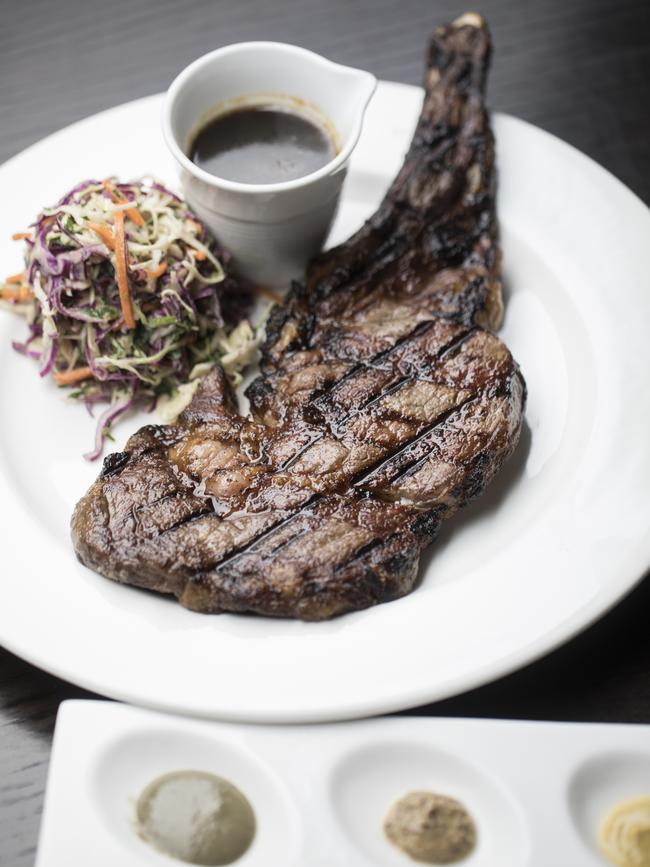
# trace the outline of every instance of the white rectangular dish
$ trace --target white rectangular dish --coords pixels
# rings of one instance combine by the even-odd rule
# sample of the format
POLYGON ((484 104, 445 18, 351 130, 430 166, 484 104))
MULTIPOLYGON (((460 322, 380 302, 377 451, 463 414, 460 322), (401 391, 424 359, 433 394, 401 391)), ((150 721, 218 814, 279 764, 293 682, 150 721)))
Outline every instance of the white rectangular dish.
POLYGON ((251 802, 257 818, 257 833, 249 850, 235 863, 240 867, 275 865, 316 867, 407 867, 416 863, 396 849, 383 837, 383 820, 392 803, 407 792, 422 788, 461 799, 477 824, 477 844, 472 854, 459 863, 464 867, 593 867, 609 863, 598 853, 597 830, 602 816, 618 801, 650 792, 650 728, 636 725, 575 724, 407 717, 313 726, 246 726, 188 720, 115 703, 70 700, 61 706, 57 722, 36 867, 126 867, 182 864, 152 849, 135 833, 134 804, 142 789, 158 775, 177 770, 195 769, 221 775, 239 787, 251 802))

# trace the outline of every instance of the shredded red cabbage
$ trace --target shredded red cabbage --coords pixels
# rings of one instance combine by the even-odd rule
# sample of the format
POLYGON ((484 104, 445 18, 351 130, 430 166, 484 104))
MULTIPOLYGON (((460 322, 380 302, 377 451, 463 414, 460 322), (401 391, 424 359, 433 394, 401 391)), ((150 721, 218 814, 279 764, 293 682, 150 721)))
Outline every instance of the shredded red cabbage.
POLYGON ((52 208, 44 209, 31 228, 33 236, 25 241, 25 284, 34 292, 34 301, 26 307, 30 333, 24 343, 14 342, 15 350, 38 360, 40 376, 54 375, 60 384, 76 383, 71 396, 84 401, 91 415, 95 404, 108 401, 109 407, 98 419, 95 447, 85 457, 92 461, 100 455, 112 423, 136 404, 151 409, 161 395, 171 395, 180 384, 187 383, 196 365, 218 361, 223 354, 226 335, 222 310, 225 254, 185 203, 159 182, 142 180, 122 184, 112 179, 108 182, 86 181, 74 187, 52 208), (117 209, 125 212, 129 291, 136 325, 132 330, 125 325, 116 273, 116 255, 110 241, 117 209), (136 208, 143 221, 131 219, 127 209, 136 208))

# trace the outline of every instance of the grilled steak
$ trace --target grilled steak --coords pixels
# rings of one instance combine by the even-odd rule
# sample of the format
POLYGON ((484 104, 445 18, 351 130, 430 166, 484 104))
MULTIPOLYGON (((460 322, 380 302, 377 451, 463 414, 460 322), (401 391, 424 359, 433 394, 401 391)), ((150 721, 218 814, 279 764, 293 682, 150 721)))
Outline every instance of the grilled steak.
MULTIPOLYGON (((262 363, 263 375, 249 391, 253 413, 270 424, 282 417, 287 401, 301 405, 310 395, 304 384, 295 401, 289 397, 298 368, 309 367, 315 391, 334 381, 340 370, 318 367, 323 359, 365 361, 407 335, 417 323, 439 316, 496 330, 501 324, 503 312, 495 205, 496 183, 493 138, 483 100, 491 46, 484 20, 470 12, 449 27, 438 28, 431 41, 425 78, 426 96, 414 137, 402 168, 377 212, 352 239, 320 256, 310 267, 305 286, 296 285, 282 306, 275 307, 268 324, 262 363)), ((302 371, 300 381, 305 384, 309 377, 302 371)))
POLYGON ((433 540, 442 521, 480 493, 515 448, 522 420, 526 386, 508 350, 488 329, 498 326, 502 313, 495 203, 494 149, 483 97, 490 47, 488 32, 479 16, 468 15, 434 33, 430 48, 422 115, 404 165, 377 213, 346 243, 320 256, 309 269, 305 285, 296 285, 270 318, 259 376, 248 389, 251 413, 242 417, 219 367, 204 379, 194 399, 175 425, 144 427, 130 439, 124 452, 107 457, 100 477, 77 506, 72 521, 73 543, 82 562, 112 579, 175 595, 184 606, 205 612, 236 611, 318 620, 399 597, 414 588, 420 553, 433 540))

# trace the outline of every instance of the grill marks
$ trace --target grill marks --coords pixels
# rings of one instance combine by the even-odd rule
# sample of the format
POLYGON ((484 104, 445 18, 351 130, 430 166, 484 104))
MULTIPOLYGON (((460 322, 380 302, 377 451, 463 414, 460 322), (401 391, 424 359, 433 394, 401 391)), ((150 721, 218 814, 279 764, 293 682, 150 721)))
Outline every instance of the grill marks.
MULTIPOLYGON (((390 468, 399 467, 399 470, 390 476, 391 483, 408 471, 409 467, 421 460, 420 455, 429 456, 431 447, 426 441, 427 437, 456 411, 469 403, 471 399, 463 404, 442 414, 418 436, 404 444, 395 452, 367 470, 360 473, 358 477, 346 480, 347 484, 361 492, 373 490, 366 482, 372 482, 374 476, 379 479, 382 471, 386 477, 390 474, 390 468)), ((211 568, 221 568, 236 558, 258 549, 258 543, 266 540, 277 532, 284 530, 301 513, 324 501, 327 497, 323 494, 311 495, 299 508, 299 511, 281 520, 252 539, 243 547, 225 557, 220 562, 212 564, 211 568)), ((288 539, 272 550, 273 555, 289 544, 294 539, 288 539)), ((372 492, 376 495, 381 489, 378 484, 372 492)), ((298 537, 307 531, 301 530, 298 537)))
POLYGON ((190 512, 183 517, 178 519, 175 523, 165 527, 162 531, 162 533, 167 533, 171 531, 176 530, 200 518, 202 518, 211 513, 212 510, 204 503, 201 508, 190 512))
MULTIPOLYGON (((399 472, 391 476, 391 482, 407 471, 412 464, 420 460, 420 454, 429 454, 431 446, 426 443, 428 435, 455 413, 476 398, 468 398, 464 403, 442 412, 417 436, 399 445, 395 451, 355 477, 345 477, 344 484, 361 492, 372 489, 365 486, 366 481, 370 482, 382 472, 387 475, 388 468, 399 467, 399 472)), ((246 545, 227 555, 220 562, 212 564, 211 568, 221 569, 235 559, 258 550, 259 543, 283 530, 297 517, 296 513, 282 519, 249 541, 246 545)), ((309 487, 305 492, 307 499, 298 508, 301 513, 326 499, 324 494, 308 495, 309 487)), ((395 392, 403 385, 415 380, 411 377, 400 381, 385 393, 372 399, 364 408, 370 407, 385 397, 395 392)), ((283 465, 282 470, 295 463, 317 440, 324 438, 325 434, 321 434, 307 445, 302 447, 288 464, 283 465)), ((273 549, 272 553, 276 554, 292 542, 294 538, 286 540, 273 549)), ((303 528, 298 533, 296 539, 306 532, 303 528)), ((457 339, 458 348, 465 341, 457 339)))
MULTIPOLYGON (((402 352, 383 356, 383 366, 377 363, 371 367, 360 366, 355 375, 346 379, 347 395, 338 387, 336 403, 331 394, 319 397, 316 402, 323 417, 321 432, 312 431, 306 443, 301 443, 299 450, 281 464, 278 470, 288 470, 293 475, 313 471, 313 464, 317 463, 323 473, 328 465, 327 455, 321 454, 325 445, 341 446, 348 456, 353 455, 356 463, 365 460, 371 464, 383 459, 387 452, 405 445, 425 427, 435 423, 439 415, 467 399, 475 390, 484 388, 488 371, 475 364, 473 370, 470 364, 464 376, 471 380, 463 388, 456 389, 451 370, 446 374, 446 363, 436 364, 439 353, 444 352, 446 360, 453 358, 453 345, 460 351, 467 342, 467 335, 458 333, 460 328, 446 323, 438 324, 436 335, 432 334, 433 329, 421 330, 418 339, 428 335, 433 346, 416 346, 416 340, 401 345, 402 352), (365 446, 375 447, 383 452, 375 457, 354 456, 354 450, 365 446), (318 456, 315 461, 307 461, 311 451, 318 456), (354 387, 357 377, 362 383, 362 388, 354 387), (453 343, 449 338, 450 331, 454 333, 453 343)), ((290 422, 280 430, 290 438, 293 427, 303 428, 303 421, 290 422)), ((347 465, 346 477, 364 467, 347 465)))
POLYGON ((466 405, 476 401, 477 397, 470 397, 461 404, 443 412, 417 436, 407 443, 395 453, 390 455, 354 480, 353 485, 358 490, 378 491, 380 486, 389 482, 394 482, 422 460, 429 457, 436 444, 431 442, 432 434, 456 413, 460 413, 466 405))
POLYGON ((499 253, 494 206, 494 151, 482 95, 490 41, 484 26, 452 26, 437 29, 430 57, 445 63, 428 71, 424 109, 406 162, 375 216, 347 243, 319 257, 309 270, 306 286, 296 285, 269 319, 259 378, 249 387, 251 417, 239 417, 222 371, 215 369, 203 382, 176 427, 141 429, 118 456, 107 459, 104 473, 78 505, 73 518, 73 538, 79 559, 111 578, 176 595, 182 604, 201 611, 247 611, 317 620, 401 596, 416 584, 419 553, 436 535, 440 522, 480 491, 515 448, 521 424, 525 387, 507 348, 478 325, 496 325, 501 315, 499 253))

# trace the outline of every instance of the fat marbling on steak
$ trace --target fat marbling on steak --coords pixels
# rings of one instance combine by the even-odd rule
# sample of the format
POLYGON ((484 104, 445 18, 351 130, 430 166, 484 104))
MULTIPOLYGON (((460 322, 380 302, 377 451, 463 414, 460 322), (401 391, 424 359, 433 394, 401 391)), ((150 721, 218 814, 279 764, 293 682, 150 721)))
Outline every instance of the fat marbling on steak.
POLYGON ((443 520, 480 493, 516 447, 522 422, 526 386, 505 344, 491 333, 502 318, 500 261, 495 210, 494 144, 483 97, 491 43, 482 18, 469 14, 434 33, 430 46, 422 114, 403 167, 377 212, 350 241, 321 255, 311 266, 304 285, 296 285, 269 318, 259 377, 249 386, 250 415, 240 415, 221 368, 211 371, 175 425, 144 427, 130 438, 124 451, 107 457, 100 477, 77 506, 72 521, 73 542, 81 562, 112 579, 176 596, 185 607, 207 612, 234 611, 317 620, 397 598, 415 587, 420 553, 433 540, 443 520))

